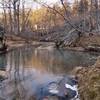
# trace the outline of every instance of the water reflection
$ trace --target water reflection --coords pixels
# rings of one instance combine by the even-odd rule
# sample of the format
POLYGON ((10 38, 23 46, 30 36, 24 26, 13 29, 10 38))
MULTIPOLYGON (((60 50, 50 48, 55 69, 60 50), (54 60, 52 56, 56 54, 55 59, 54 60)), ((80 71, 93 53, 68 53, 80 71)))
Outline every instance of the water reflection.
POLYGON ((36 94, 35 94, 38 89, 36 89, 40 87, 43 85, 52 81, 52 80, 56 80, 62 77, 59 76, 63 74, 67 74, 76 66, 81 66, 79 65, 86 66, 93 64, 95 62, 96 58, 99 54, 94 54, 78 52, 68 51, 64 50, 60 50, 52 49, 54 50, 40 49, 35 49, 34 47, 30 46, 25 46, 27 47, 22 47, 15 50, 5 55, 0 56, 0 68, 6 68, 6 74, 8 78, 8 79, 2 82, 2 85, 0 85, 0 100, 36 100, 34 99, 33 99, 36 94))
POLYGON ((6 57, 7 56, 2 54, 0 57, 0 70, 6 70, 7 61, 6 57))

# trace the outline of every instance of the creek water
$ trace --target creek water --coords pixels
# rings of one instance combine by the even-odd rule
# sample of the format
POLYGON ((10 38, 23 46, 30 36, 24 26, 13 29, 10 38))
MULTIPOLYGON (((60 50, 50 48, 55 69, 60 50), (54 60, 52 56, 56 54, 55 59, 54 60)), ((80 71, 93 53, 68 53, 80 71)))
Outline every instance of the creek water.
POLYGON ((26 45, 28 46, 21 47, 14 50, 6 54, 0 55, 0 76, 5 77, 4 81, 1 80, 0 83, 0 100, 34 100, 33 98, 39 94, 41 93, 37 91, 42 87, 40 86, 46 86, 47 83, 58 80, 59 79, 63 76, 61 75, 67 75, 69 76, 71 71, 76 67, 79 66, 87 67, 88 66, 94 64, 97 58, 100 54, 91 52, 92 53, 84 52, 78 52, 60 49, 59 50, 52 48, 34 48, 34 46, 32 46, 26 45))

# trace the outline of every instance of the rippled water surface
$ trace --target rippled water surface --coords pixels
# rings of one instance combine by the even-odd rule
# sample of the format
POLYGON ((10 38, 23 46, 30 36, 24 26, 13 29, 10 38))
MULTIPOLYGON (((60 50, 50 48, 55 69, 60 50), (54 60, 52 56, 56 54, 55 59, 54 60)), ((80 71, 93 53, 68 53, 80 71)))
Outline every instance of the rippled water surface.
POLYGON ((4 55, 0 55, 0 77, 1 75, 6 78, 3 82, 1 79, 0 86, 0 100, 34 100, 33 98, 39 93, 37 92, 41 93, 37 90, 42 86, 46 86, 45 85, 53 80, 55 80, 55 81, 61 78, 62 75, 69 75, 69 72, 72 71, 75 66, 86 66, 94 64, 98 55, 100 54, 96 53, 77 52, 65 50, 59 50, 51 48, 47 49, 47 48, 45 49, 35 48, 31 46, 26 46, 24 47, 18 48, 4 55))

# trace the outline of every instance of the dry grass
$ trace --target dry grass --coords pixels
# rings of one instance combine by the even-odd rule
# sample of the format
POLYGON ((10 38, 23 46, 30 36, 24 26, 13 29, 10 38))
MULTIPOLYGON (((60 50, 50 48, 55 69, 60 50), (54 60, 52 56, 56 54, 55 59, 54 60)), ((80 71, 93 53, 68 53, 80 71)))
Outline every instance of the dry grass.
POLYGON ((85 46, 92 45, 93 44, 100 45, 100 36, 91 36, 89 37, 82 37, 79 42, 80 45, 85 46))
POLYGON ((91 67, 86 68, 82 68, 78 70, 77 70, 76 74, 78 78, 79 84, 79 91, 81 100, 100 100, 100 57, 99 57, 96 63, 96 64, 91 67))

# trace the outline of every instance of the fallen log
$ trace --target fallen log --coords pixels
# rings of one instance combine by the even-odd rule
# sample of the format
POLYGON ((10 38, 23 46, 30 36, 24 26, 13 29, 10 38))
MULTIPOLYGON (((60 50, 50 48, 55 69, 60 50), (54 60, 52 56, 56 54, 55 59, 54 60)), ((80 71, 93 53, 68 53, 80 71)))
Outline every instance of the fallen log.
POLYGON ((85 47, 85 51, 91 51, 96 52, 100 52, 100 45, 99 47, 97 46, 87 46, 89 47, 85 47))
POLYGON ((67 32, 66 36, 60 38, 62 39, 60 39, 56 42, 55 43, 57 47, 61 47, 68 46, 75 45, 80 38, 81 37, 81 33, 80 33, 74 29, 72 29, 68 34, 67 32))

